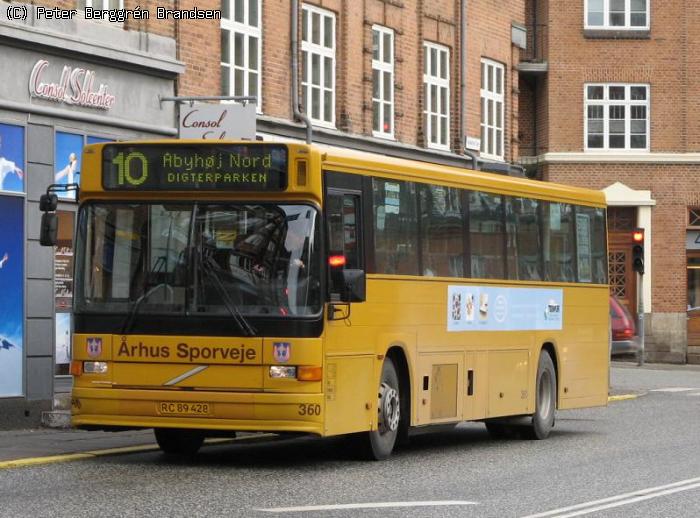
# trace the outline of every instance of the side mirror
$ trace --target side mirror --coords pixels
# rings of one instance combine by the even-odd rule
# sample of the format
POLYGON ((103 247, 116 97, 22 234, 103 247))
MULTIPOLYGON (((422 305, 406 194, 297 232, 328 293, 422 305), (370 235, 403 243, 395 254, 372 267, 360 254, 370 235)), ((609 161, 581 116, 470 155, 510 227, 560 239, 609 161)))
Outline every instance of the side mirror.
POLYGON ((40 244, 43 246, 55 246, 57 241, 58 219, 56 213, 49 213, 45 212, 42 216, 40 234, 40 244))
POLYGON ((364 270, 354 269, 343 270, 343 289, 341 295, 341 300, 344 302, 364 302, 366 299, 366 275, 364 270))
POLYGON ((52 212, 57 209, 58 199, 57 195, 53 194, 45 194, 40 196, 40 210, 43 212, 52 212))

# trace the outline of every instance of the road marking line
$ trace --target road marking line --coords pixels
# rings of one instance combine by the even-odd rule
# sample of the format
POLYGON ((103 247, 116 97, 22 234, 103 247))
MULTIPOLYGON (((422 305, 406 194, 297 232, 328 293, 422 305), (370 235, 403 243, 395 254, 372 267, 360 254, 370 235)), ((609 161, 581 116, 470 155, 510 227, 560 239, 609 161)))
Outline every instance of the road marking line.
MULTIPOLYGON (((0 461, 0 470, 7 469, 25 467, 94 458, 103 456, 142 452, 155 451, 160 450, 157 444, 144 445, 121 447, 98 450, 93 450, 81 452, 58 455, 28 458, 19 459, 4 461, 0 461)), ((205 445, 214 445, 231 442, 240 442, 263 438, 275 437, 275 434, 269 433, 264 433, 255 435, 245 436, 238 438, 213 438, 205 440, 205 445)))
POLYGON ((700 478, 694 478, 673 483, 622 494, 598 500, 587 502, 527 516, 522 518, 543 518, 547 517, 566 518, 588 514, 610 508, 617 507, 674 493, 693 489, 700 488, 700 478))
POLYGON ((351 509, 386 508, 423 507, 444 506, 455 506, 478 505, 478 502, 466 501, 416 501, 412 502, 384 502, 362 503, 306 506, 292 507, 266 508, 254 509, 260 511, 272 513, 300 512, 336 510, 351 509))
POLYGON ((623 394, 619 395, 613 395, 608 397, 608 402, 620 401, 624 400, 628 400, 637 398, 639 396, 636 394, 623 394))
POLYGON ((698 393, 690 393, 686 395, 688 396, 700 396, 700 392, 696 392, 698 393))
POLYGON ((700 482, 692 485, 670 489, 652 494, 637 497, 591 508, 584 510, 568 514, 558 516, 558 518, 570 518, 592 513, 599 511, 631 504, 664 496, 694 489, 700 488, 700 482))
POLYGON ((670 388, 653 389, 649 391, 654 392, 664 392, 668 393, 687 392, 698 390, 698 388, 676 387, 668 387, 670 388))

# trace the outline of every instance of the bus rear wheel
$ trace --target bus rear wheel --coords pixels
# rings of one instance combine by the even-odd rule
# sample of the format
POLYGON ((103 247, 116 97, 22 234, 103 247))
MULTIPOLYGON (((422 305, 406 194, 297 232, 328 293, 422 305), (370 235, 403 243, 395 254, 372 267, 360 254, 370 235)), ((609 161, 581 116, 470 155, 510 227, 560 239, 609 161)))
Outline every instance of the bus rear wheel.
POLYGON ((536 382, 535 407, 535 412, 532 417, 532 424, 525 428, 525 434, 527 438, 539 440, 546 439, 554 426, 556 409, 557 395, 557 384, 556 373, 552 359, 548 352, 542 351, 539 361, 536 382))
POLYGON ((377 429, 360 435, 360 445, 362 457, 371 460, 383 460, 389 457, 396 443, 402 418, 401 411, 401 395, 399 391, 399 378, 393 361, 387 357, 384 361, 378 390, 377 429))
POLYGON ((201 432, 194 430, 160 428, 155 428, 154 432, 156 440, 160 448, 164 453, 169 455, 190 456, 194 456, 203 444, 204 436, 201 432))

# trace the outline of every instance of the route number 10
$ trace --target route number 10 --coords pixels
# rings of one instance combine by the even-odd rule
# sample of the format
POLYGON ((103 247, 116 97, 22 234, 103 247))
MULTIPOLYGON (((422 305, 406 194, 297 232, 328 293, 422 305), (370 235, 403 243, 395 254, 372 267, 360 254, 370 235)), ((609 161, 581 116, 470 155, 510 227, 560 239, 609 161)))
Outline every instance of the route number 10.
POLYGON ((145 182, 148 177, 148 161, 143 153, 135 151, 130 153, 125 157, 123 152, 118 153, 111 163, 118 165, 118 184, 121 186, 127 184, 134 186, 138 186, 145 182), (133 176, 140 171, 137 165, 134 172, 132 166, 132 161, 136 160, 141 161, 140 176, 133 176))

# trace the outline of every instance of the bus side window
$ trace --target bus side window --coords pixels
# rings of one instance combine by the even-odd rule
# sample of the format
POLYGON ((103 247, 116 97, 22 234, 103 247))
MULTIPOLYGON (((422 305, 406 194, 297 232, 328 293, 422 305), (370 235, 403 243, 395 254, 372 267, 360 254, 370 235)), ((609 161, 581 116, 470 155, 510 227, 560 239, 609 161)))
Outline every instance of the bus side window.
POLYGON ((344 269, 363 269, 361 249, 360 221, 360 199, 359 195, 344 193, 329 193, 327 199, 327 214, 329 225, 329 256, 343 256, 345 260, 344 269))
POLYGON ((376 272, 397 275, 419 275, 419 241, 418 236, 419 230, 417 210, 417 200, 415 184, 411 182, 377 179, 376 177, 373 181, 374 243, 374 251, 376 263, 376 272))

